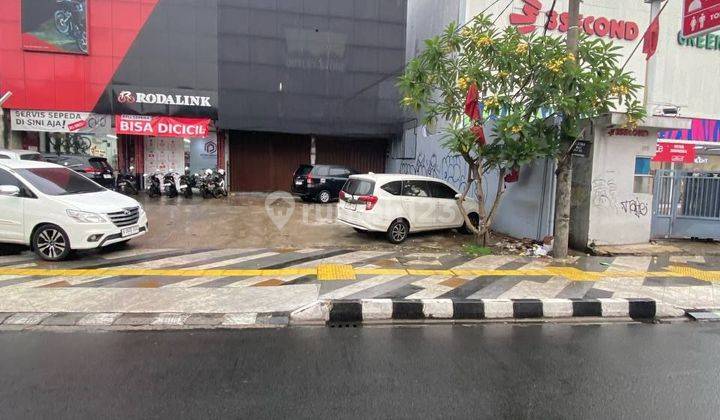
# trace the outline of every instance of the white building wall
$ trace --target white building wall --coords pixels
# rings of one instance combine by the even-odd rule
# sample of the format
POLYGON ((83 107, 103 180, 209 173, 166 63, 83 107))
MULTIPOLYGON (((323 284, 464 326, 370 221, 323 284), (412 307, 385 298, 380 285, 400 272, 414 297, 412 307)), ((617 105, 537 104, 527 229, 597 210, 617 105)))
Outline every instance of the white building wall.
POLYGON ((590 202, 588 239, 589 244, 603 245, 612 244, 632 244, 648 242, 650 238, 652 203, 652 194, 633 193, 635 161, 635 157, 652 157, 655 153, 657 130, 650 130, 648 137, 608 136, 606 130, 598 128, 595 133, 593 148, 593 161, 590 202))
MULTIPOLYGON (((653 156, 655 147, 656 131, 646 138, 605 137, 601 134, 593 148, 594 156, 591 193, 595 194, 602 181, 614 181, 613 199, 609 204, 590 202, 588 240, 597 243, 640 243, 649 240, 652 195, 632 194, 635 156, 653 156), (634 200, 648 205, 648 214, 639 216, 623 211, 622 203, 634 200)), ((653 65, 656 72, 647 81, 651 87, 648 91, 649 111, 652 115, 663 105, 680 105, 680 116, 720 119, 720 95, 713 94, 720 76, 719 51, 679 46, 676 33, 680 30, 681 0, 672 0, 661 16, 660 41, 653 65)), ((544 162, 537 162, 522 169, 520 182, 510 186, 493 227, 497 231, 518 237, 534 237, 538 239, 551 232, 554 195, 554 168, 544 162)), ((495 0, 452 0, 448 1, 408 0, 407 51, 409 60, 421 50, 423 40, 438 33, 452 20, 463 22, 486 9, 495 0)), ((620 47, 621 63, 630 57, 626 69, 633 72, 638 84, 646 85, 646 61, 641 45, 631 58, 631 52, 642 40, 642 36, 650 22, 650 5, 641 0, 584 0, 581 5, 581 15, 636 22, 639 29, 639 36, 631 41, 614 39, 614 44, 620 47)), ((465 185, 467 167, 461 158, 449 155, 440 145, 442 134, 424 136, 422 128, 418 126, 416 151, 409 159, 388 159, 387 172, 415 173, 443 178, 460 189, 465 185)), ((521 13, 525 3, 521 0, 515 0, 497 19, 496 25, 501 29, 510 25, 510 13, 521 13)), ((509 3, 500 0, 485 12, 497 17, 509 3)), ((486 192, 492 197, 497 178, 490 174, 486 179, 486 192)), ((559 13, 568 11, 568 0, 557 0, 556 9, 559 13)), ((539 34, 545 22, 542 13, 535 25, 539 34)), ((541 0, 544 12, 549 12, 552 0, 541 0)), ((547 31, 549 35, 565 36, 560 31, 547 31)))

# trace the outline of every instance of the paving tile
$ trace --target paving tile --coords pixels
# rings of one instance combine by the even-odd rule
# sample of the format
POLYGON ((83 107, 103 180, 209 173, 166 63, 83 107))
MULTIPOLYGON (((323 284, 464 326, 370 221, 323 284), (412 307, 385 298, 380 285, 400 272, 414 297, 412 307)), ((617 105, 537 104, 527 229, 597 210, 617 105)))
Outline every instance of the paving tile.
POLYGON ((114 321, 113 325, 120 326, 132 326, 151 325, 153 321, 157 318, 158 314, 154 313, 124 313, 114 321))
POLYGON ((41 324, 47 326, 73 326, 75 325, 88 314, 82 313, 56 313, 44 319, 41 324))
POLYGON ((179 326, 184 325, 186 320, 190 317, 190 314, 174 313, 161 313, 152 321, 152 325, 173 326, 179 326))
POLYGON ((107 326, 112 325, 115 320, 123 314, 117 313, 92 313, 90 314, 86 314, 83 318, 78 321, 77 325, 82 326, 107 326))
POLYGON ((257 313, 240 313, 238 314, 225 314, 222 321, 222 325, 227 326, 233 326, 252 325, 256 324, 257 320, 257 313))
POLYGON ((185 320, 185 325, 198 326, 215 326, 220 324, 224 321, 225 314, 193 314, 185 320))
POLYGON ((289 316, 271 315, 266 315, 264 316, 257 316, 256 323, 261 325, 282 326, 287 326, 289 323, 289 316))
POLYGON ((32 312, 30 313, 16 313, 7 318, 3 323, 5 325, 36 325, 43 321, 43 320, 51 315, 51 313, 42 313, 32 312))

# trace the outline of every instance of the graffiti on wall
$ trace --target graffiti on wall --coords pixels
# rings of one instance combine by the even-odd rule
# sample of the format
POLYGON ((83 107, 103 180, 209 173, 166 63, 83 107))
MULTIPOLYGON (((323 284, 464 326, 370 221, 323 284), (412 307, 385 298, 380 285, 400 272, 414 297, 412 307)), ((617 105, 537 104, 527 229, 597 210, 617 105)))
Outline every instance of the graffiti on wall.
MULTIPOLYGON (((454 156, 446 155, 440 160, 436 154, 427 155, 421 152, 414 161, 405 162, 401 162, 400 167, 400 173, 405 174, 427 176, 441 179, 456 187, 461 193, 467 187, 467 164, 461 156, 454 156)), ((474 190, 469 195, 475 196, 474 190)))
POLYGON ((611 178, 597 178, 592 183, 592 205, 597 208, 612 212, 619 215, 623 214, 632 215, 638 218, 649 215, 649 207, 648 203, 643 201, 636 197, 626 200, 622 200, 618 198, 617 186, 615 180, 611 178))
POLYGON ((648 214, 648 204, 639 200, 638 198, 634 198, 634 199, 623 201, 620 204, 622 209, 626 214, 630 214, 635 216, 639 218, 648 214))

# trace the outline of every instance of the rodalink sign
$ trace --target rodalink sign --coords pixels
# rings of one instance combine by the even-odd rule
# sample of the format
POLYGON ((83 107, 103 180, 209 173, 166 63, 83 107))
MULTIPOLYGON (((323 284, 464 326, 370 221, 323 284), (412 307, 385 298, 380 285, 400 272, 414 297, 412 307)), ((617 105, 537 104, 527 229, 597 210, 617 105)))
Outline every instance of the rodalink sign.
MULTIPOLYGON (((533 32, 538 28, 543 28, 547 25, 548 30, 554 31, 567 32, 569 28, 569 15, 567 12, 561 13, 554 11, 551 13, 541 12, 543 5, 541 0, 523 0, 524 4, 522 9, 522 13, 512 13, 510 16, 510 23, 517 27, 522 34, 527 34, 533 32), (541 14, 547 17, 544 21, 538 22, 538 19, 541 14)), ((630 41, 637 39, 640 34, 639 26, 636 22, 611 19, 605 17, 585 16, 581 15, 579 27, 583 31, 588 35, 594 36, 611 38, 630 41)))

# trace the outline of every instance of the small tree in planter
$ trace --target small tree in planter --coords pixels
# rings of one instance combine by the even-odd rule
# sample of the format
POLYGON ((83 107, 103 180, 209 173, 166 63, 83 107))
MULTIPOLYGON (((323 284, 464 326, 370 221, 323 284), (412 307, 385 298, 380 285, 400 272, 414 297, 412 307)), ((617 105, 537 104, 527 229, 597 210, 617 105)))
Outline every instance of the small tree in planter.
POLYGON ((636 96, 640 87, 618 64, 617 47, 600 39, 580 39, 577 57, 568 53, 561 37, 521 35, 513 26, 499 32, 487 16, 479 15, 461 29, 452 22, 441 35, 425 40, 425 50, 409 62, 398 84, 403 95, 402 104, 422 114, 422 124, 433 125, 441 118, 447 122, 442 145, 453 153, 462 157, 468 165, 468 183, 458 203, 468 227, 475 235, 479 244, 486 245, 490 229, 506 189, 506 182, 516 180, 521 166, 539 158, 569 159, 570 145, 582 135, 581 120, 608 113, 617 104, 626 109, 628 125, 634 125, 645 113, 636 96), (470 220, 462 204, 473 185, 480 203, 479 220, 470 220), (498 178, 497 189, 489 209, 485 209, 484 176, 489 172, 497 172, 498 178), (486 115, 494 120, 494 130, 488 130, 486 115))

